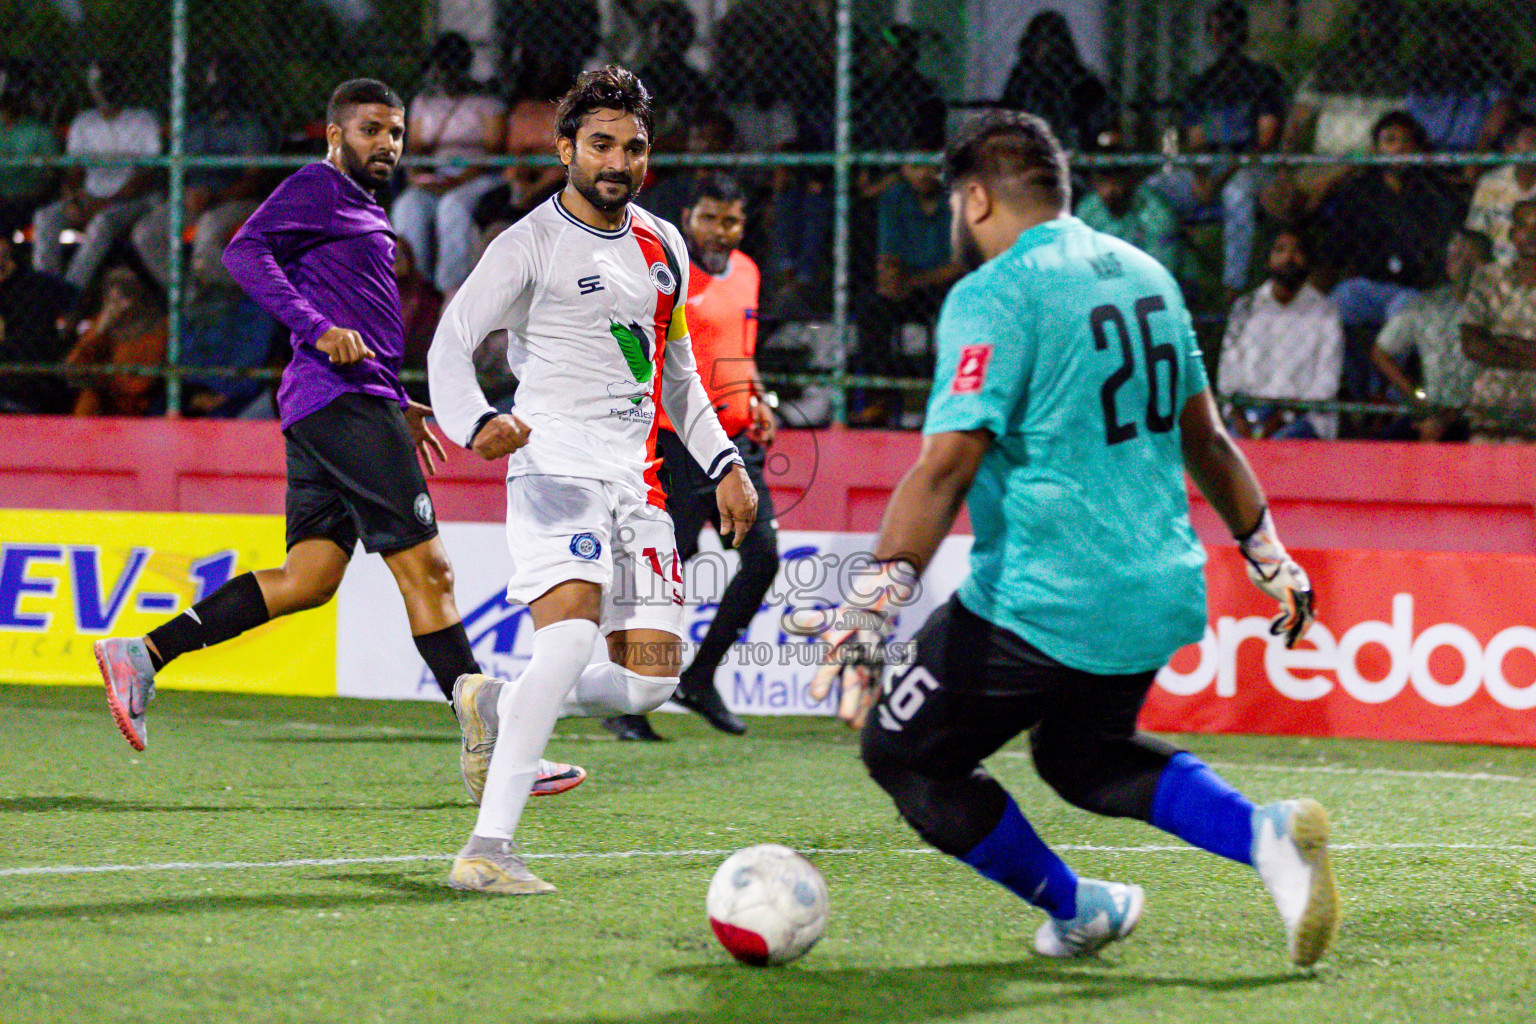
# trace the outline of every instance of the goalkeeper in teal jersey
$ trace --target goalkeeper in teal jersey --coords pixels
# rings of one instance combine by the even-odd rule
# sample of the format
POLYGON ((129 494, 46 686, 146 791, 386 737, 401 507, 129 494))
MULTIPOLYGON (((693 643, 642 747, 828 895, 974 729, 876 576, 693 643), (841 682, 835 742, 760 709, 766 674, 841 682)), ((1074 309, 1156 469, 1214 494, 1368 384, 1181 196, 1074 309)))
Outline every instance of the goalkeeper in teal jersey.
POLYGON ((863 729, 862 756, 870 773, 924 839, 1049 913, 1034 942, 1044 956, 1081 956, 1130 933, 1143 909, 1139 886, 1080 878, 1041 840, 981 762, 1014 736, 1028 730, 1037 771, 1066 801, 1099 814, 1138 818, 1202 848, 1255 867, 1280 910, 1293 963, 1315 964, 1334 935, 1339 901, 1328 856, 1326 812, 1311 799, 1257 807, 1190 754, 1136 730, 1136 717, 1156 673, 1179 647, 1200 639, 1205 622, 1204 553, 1191 527, 1184 478, 1186 470, 1237 537, 1255 583, 1282 604, 1273 631, 1293 645, 1312 622, 1311 585, 1276 537, 1260 486, 1219 420, 1180 291, 1166 270, 1144 253, 1069 216, 1066 159, 1043 121, 1026 113, 992 112, 972 123, 946 154, 955 250, 975 269, 949 292, 937 326, 938 360, 921 455, 890 498, 874 554, 876 565, 829 623, 789 622, 794 632, 823 633, 833 653, 812 686, 817 697, 841 678, 840 715, 863 729), (966 500, 975 534, 970 573, 954 597, 918 630, 909 663, 893 666, 878 686, 884 633, 966 500))

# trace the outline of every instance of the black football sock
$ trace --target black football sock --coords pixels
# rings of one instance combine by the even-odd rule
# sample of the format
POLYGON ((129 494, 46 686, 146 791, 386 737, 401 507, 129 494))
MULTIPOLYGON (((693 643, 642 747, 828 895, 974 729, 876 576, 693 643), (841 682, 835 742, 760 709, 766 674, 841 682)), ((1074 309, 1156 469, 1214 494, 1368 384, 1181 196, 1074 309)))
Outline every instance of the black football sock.
POLYGON ((451 702, 454 682, 460 675, 480 673, 480 668, 475 658, 466 632, 461 622, 434 632, 413 636, 413 640, 421 656, 432 672, 445 697, 451 702))
POLYGON ((151 660, 157 670, 186 652, 221 643, 268 621, 270 617, 261 589, 253 573, 246 573, 230 580, 210 595, 149 633, 151 660))

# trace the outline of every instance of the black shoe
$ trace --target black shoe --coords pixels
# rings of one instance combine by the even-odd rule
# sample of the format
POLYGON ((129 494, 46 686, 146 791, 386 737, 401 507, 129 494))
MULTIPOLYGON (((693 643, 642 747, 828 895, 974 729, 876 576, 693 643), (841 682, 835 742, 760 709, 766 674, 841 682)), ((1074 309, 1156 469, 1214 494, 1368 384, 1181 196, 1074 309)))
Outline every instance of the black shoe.
POLYGON ((620 715, 602 719, 603 727, 614 734, 620 741, 663 742, 665 738, 656 733, 645 715, 620 715))
POLYGON ((701 716, 717 730, 734 735, 743 735, 748 729, 741 718, 728 709, 712 683, 694 686, 684 683, 674 692, 672 700, 683 707, 701 716))

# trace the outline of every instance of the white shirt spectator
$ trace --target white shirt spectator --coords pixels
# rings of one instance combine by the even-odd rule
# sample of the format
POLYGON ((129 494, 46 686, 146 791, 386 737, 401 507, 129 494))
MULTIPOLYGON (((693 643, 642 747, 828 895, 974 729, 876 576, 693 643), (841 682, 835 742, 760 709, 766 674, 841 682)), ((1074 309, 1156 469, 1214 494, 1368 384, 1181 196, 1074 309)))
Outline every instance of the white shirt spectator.
POLYGON ((505 116, 507 108, 499 99, 485 95, 421 95, 412 101, 409 112, 409 128, 413 144, 421 143, 431 155, 443 158, 469 158, 485 156, 487 150, 487 125, 505 116))
MULTIPOLYGON (((153 113, 144 108, 125 108, 109 121, 96 108, 81 112, 72 122, 68 132, 66 150, 69 156, 157 156, 163 151, 160 125, 153 113)), ((135 173, 136 168, 129 166, 103 166, 88 168, 84 181, 84 191, 96 198, 108 198, 123 187, 135 173)))
MULTIPOLYGON (((1218 369, 1218 381, 1221 392, 1259 398, 1321 400, 1336 398, 1340 384, 1344 350, 1342 323, 1333 301, 1310 284, 1304 284, 1291 302, 1283 304, 1274 297, 1274 281, 1267 281, 1255 291, 1237 300, 1229 319, 1218 369)), ((1337 433, 1337 414, 1314 412, 1307 415, 1319 437, 1332 439, 1337 433)))
POLYGON ((1403 311, 1384 326, 1376 341, 1381 349, 1401 362, 1411 352, 1418 353, 1426 398, 1433 403, 1457 406, 1467 405, 1472 400, 1472 383, 1480 368, 1463 353, 1460 330, 1463 319, 1463 304, 1451 285, 1445 283, 1432 291, 1409 300, 1403 311))

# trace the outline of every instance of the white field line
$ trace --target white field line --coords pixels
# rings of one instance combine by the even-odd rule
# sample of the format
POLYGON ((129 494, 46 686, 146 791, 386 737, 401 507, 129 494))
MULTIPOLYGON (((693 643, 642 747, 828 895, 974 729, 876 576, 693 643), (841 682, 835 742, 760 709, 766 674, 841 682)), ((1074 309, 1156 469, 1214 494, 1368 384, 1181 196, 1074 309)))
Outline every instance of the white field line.
MULTIPOLYGON (((0 868, 0 877, 68 876, 117 873, 232 871, 301 868, 320 868, 450 861, 454 854, 419 854, 370 857, 289 859, 274 861, 165 862, 140 864, 56 865, 0 868)), ((1536 846, 1495 843, 1344 843, 1330 846, 1335 852, 1452 851, 1536 853, 1536 846)), ((627 851, 524 853, 524 859, 563 860, 591 860, 703 858, 727 857, 734 849, 692 849, 688 850, 631 850, 627 851)), ((1200 853, 1188 845, 1109 846, 1089 844, 1065 844, 1054 847, 1059 851, 1122 854, 1200 853)), ((937 852, 930 848, 863 849, 845 848, 812 849, 801 851, 813 855, 924 855, 937 852)))
MULTIPOLYGON (((1280 773, 1306 773, 1348 776, 1373 776, 1479 782, 1522 783, 1536 782, 1536 778, 1476 772, 1433 771, 1380 768, 1371 767, 1363 768, 1323 765, 1286 765, 1230 762, 1206 762, 1211 768, 1232 771, 1250 771, 1280 773)), ((992 756, 1010 759, 1031 759, 1031 754, 1021 751, 1004 751, 992 756)))
MULTIPOLYGON (((1213 768, 1236 771, 1242 770, 1277 773, 1308 773, 1347 776, 1383 776, 1387 777, 1479 782, 1520 783, 1536 782, 1536 778, 1479 772, 1409 770, 1371 767, 1363 768, 1323 765, 1292 765, 1228 762, 1206 762, 1213 768)), ((302 732, 338 733, 387 736, 410 735, 457 735, 457 733, 425 727, 418 728, 370 725, 343 725, 297 721, 279 723, 278 728, 302 732)), ((1005 751, 993 756, 1011 759, 1029 759, 1032 755, 1023 751, 1005 751)), ((218 724, 242 727, 267 723, 222 719, 218 724)))

